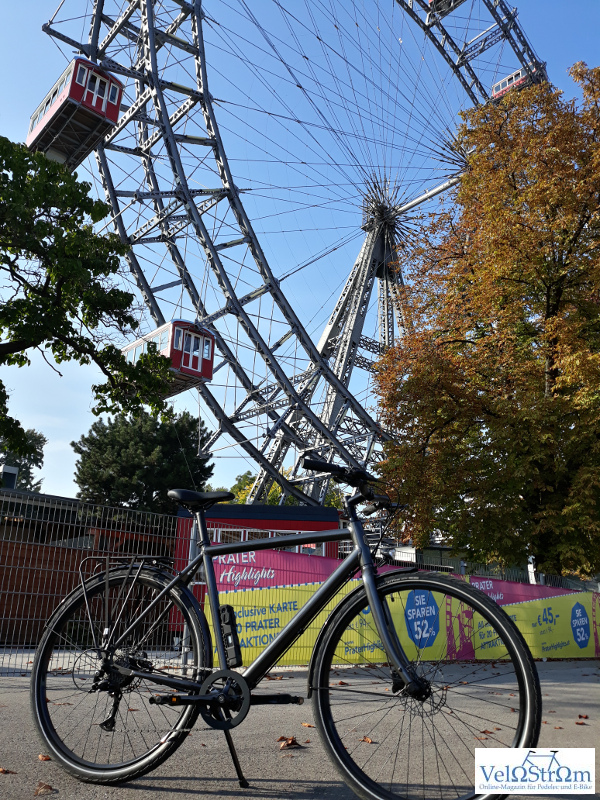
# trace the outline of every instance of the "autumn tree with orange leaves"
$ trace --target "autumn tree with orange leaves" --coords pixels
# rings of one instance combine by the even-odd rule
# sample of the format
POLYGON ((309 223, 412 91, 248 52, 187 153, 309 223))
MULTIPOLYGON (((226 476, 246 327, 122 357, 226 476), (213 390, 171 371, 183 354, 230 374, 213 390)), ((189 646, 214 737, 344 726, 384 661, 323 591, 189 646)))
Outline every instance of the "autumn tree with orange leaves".
POLYGON ((500 102, 467 112, 459 135, 461 151, 468 154, 464 176, 449 208, 425 220, 414 241, 400 253, 414 330, 383 357, 378 382, 383 421, 398 441, 388 446, 383 471, 408 506, 402 531, 423 547, 433 531, 440 532, 456 551, 467 551, 471 559, 516 564, 533 554, 540 569, 558 574, 574 570, 586 575, 600 570, 600 70, 578 63, 569 72, 582 91, 582 102, 568 101, 548 83, 509 93, 500 102))

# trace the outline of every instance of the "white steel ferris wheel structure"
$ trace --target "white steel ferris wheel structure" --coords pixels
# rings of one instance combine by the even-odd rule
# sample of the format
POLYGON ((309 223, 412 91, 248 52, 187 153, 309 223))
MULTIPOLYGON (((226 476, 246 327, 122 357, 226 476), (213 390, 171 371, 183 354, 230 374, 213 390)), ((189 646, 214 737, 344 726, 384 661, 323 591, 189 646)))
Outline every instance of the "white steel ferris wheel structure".
POLYGON ((207 450, 217 454, 230 446, 243 450, 260 468, 250 499, 263 503, 274 481, 297 500, 314 506, 324 501, 328 480, 302 471, 300 457, 307 454, 357 467, 373 461, 386 434, 377 423, 370 387, 375 360, 411 322, 404 317, 402 276, 394 266, 395 253, 414 214, 459 180, 461 157, 452 146, 460 110, 489 101, 492 84, 519 69, 531 80, 540 80, 545 71, 518 23, 517 12, 501 0, 192 0, 96 0, 86 9, 82 0, 65 0, 45 29, 65 51, 73 49, 127 82, 119 121, 98 149, 91 169, 111 206, 113 227, 130 246, 127 265, 156 327, 176 316, 195 319, 216 333, 215 377, 198 391, 215 424, 207 450))

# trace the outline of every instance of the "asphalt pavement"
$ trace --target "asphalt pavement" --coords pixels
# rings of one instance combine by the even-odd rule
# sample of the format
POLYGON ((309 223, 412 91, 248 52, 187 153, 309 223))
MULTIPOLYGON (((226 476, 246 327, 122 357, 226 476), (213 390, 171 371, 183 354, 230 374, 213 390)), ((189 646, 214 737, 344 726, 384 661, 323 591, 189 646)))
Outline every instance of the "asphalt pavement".
MULTIPOLYGON (((0 799, 5 800, 31 800, 40 781, 52 787, 57 800, 141 800, 150 797, 154 800, 213 798, 217 800, 350 800, 355 796, 340 780, 321 747, 317 731, 301 724, 314 724, 310 701, 301 706, 260 706, 252 708, 247 719, 233 734, 240 761, 251 787, 246 790, 239 787, 223 733, 206 728, 201 718, 186 742, 171 758, 152 773, 130 783, 116 787, 97 786, 81 783, 66 773, 53 761, 39 761, 39 755, 45 752, 34 729, 29 709, 29 678, 14 675, 0 678, 0 767, 12 772, 0 775, 0 799), (281 751, 277 738, 295 736, 302 745, 299 749, 281 751)), ((596 747, 596 775, 600 778, 600 661, 550 661, 538 663, 544 702, 540 747, 596 747)), ((283 670, 275 673, 283 678, 276 689, 294 694, 306 694, 306 673, 301 670, 283 670)), ((584 797, 600 800, 599 792, 584 797)))

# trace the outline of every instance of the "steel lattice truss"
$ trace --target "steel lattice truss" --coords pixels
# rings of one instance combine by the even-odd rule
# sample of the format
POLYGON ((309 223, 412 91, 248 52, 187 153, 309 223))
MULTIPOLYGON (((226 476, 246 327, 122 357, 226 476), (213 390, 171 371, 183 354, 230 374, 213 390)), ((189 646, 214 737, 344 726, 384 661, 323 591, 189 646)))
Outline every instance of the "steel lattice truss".
MULTIPOLYGON (((411 325, 403 306, 403 280, 394 260, 414 210, 420 210, 459 180, 461 159, 451 144, 458 109, 487 102, 492 82, 520 66, 538 80, 544 69, 518 25, 516 12, 500 0, 397 0, 395 4, 372 2, 372 14, 365 16, 366 3, 278 2, 271 0, 204 3, 181 0, 96 0, 83 19, 89 28, 84 41, 74 35, 74 24, 68 14, 43 26, 51 36, 127 81, 127 100, 118 123, 96 153, 96 175, 112 208, 112 226, 129 245, 128 267, 156 326, 175 316, 195 317, 215 332, 218 355, 214 383, 198 390, 215 423, 208 450, 234 445, 260 467, 250 499, 263 502, 275 480, 285 494, 314 505, 324 501, 327 485, 323 477, 302 474, 298 459, 306 452, 356 466, 375 460, 387 435, 377 423, 369 385, 377 358, 411 325), (353 217, 348 234, 299 262, 284 259, 269 237, 279 234, 274 207, 284 216, 291 204, 296 219, 329 214, 331 208, 353 217), (335 260, 338 276, 344 258, 346 277, 329 303, 320 331, 309 321, 291 277, 315 262, 323 276, 335 260), (235 69, 226 80, 223 73, 234 64, 235 69)), ((292 253, 306 227, 301 221, 286 241, 292 253)))

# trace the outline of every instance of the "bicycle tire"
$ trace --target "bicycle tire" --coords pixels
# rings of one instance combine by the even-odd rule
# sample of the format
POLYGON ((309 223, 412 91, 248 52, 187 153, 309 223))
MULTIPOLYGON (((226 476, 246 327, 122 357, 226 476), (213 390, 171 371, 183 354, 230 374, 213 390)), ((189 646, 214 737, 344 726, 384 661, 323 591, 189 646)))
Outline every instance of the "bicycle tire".
POLYGON ((533 747, 537 743, 541 722, 541 694, 536 667, 522 635, 507 614, 490 598, 464 581, 433 573, 390 574, 377 578, 379 596, 384 599, 404 650, 419 674, 430 682, 432 695, 422 702, 411 698, 395 684, 368 607, 364 589, 346 598, 331 615, 316 652, 310 680, 316 721, 322 742, 343 780, 362 800, 482 800, 493 796, 477 794, 474 789, 474 751, 476 747, 533 747))
MULTIPOLYGON (((109 572, 108 594, 105 574, 86 581, 86 591, 79 587, 61 603, 49 620, 37 650, 32 671, 31 700, 35 725, 47 752, 69 772, 87 783, 113 784, 139 777, 156 768, 182 744, 198 716, 198 707, 184 705, 173 707, 149 703, 151 695, 169 691, 166 687, 142 678, 129 679, 112 672, 97 676, 103 660, 96 646, 101 641, 108 608, 111 628, 119 635, 167 584, 171 577, 157 571, 122 568, 109 572), (109 695, 111 685, 122 694, 114 714, 115 697, 109 695), (110 686, 89 691, 103 680, 110 686)), ((175 586, 160 602, 147 618, 137 624, 119 648, 109 648, 113 662, 134 669, 162 669, 169 675, 181 675, 191 680, 199 679, 201 668, 210 667, 212 660, 206 621, 198 617, 197 606, 186 588, 175 586)))

